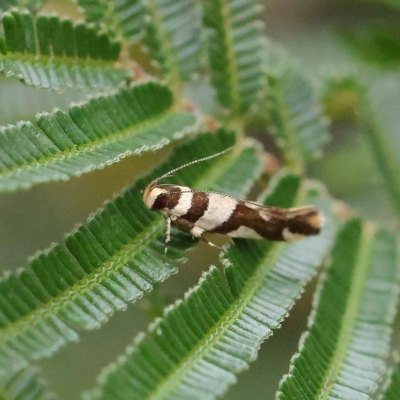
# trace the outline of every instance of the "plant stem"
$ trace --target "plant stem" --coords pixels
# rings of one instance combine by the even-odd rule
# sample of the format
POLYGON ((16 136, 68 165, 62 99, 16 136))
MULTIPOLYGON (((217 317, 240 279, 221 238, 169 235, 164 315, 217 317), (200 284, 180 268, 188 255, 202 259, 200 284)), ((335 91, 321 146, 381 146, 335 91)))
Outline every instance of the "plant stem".
POLYGON ((371 146, 371 150, 384 181, 392 203, 399 216, 400 216, 400 181, 398 178, 399 172, 392 152, 386 140, 376 117, 376 111, 373 110, 365 92, 360 92, 360 101, 358 109, 359 120, 368 139, 371 146))
POLYGON ((223 126, 228 130, 232 130, 236 132, 237 136, 237 144, 242 144, 242 143, 246 136, 245 127, 245 122, 243 118, 241 117, 229 117, 226 121, 223 126))

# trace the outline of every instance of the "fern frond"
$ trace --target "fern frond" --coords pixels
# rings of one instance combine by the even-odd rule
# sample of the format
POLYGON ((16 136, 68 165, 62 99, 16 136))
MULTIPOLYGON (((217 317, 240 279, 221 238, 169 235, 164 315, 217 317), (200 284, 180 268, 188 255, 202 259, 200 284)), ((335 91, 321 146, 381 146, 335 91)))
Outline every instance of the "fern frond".
POLYGON ((339 234, 332 255, 332 261, 315 302, 315 310, 310 320, 309 330, 301 341, 299 352, 292 359, 289 374, 285 376, 280 386, 279 399, 305 398, 310 399, 368 399, 374 393, 385 369, 385 360, 388 358, 399 291, 398 279, 399 275, 398 256, 396 237, 387 231, 376 231, 371 225, 362 225, 359 220, 352 220, 344 225, 339 234))
POLYGON ((114 67, 114 61, 118 58, 120 50, 120 42, 111 40, 107 34, 97 34, 94 29, 82 23, 73 24, 71 20, 66 19, 62 20, 55 16, 41 16, 34 18, 27 12, 13 12, 3 15, 2 22, 5 38, 0 37, 0 70, 5 76, 16 78, 30 86, 55 90, 62 90, 72 88, 82 88, 101 89, 117 87, 125 83, 127 78, 131 77, 131 72, 123 69, 114 67))
POLYGON ((119 37, 123 37, 131 44, 137 43, 143 37, 145 22, 145 8, 143 0, 78 0, 79 7, 85 16, 87 22, 95 24, 99 30, 105 29, 115 31, 119 37))
POLYGON ((45 380, 39 375, 38 369, 30 366, 12 374, 5 376, 4 377, 0 371, 0 395, 2 400, 56 400, 55 396, 47 391, 45 380))
MULTIPOLYGON (((234 144, 235 138, 233 134, 221 131, 216 134, 204 134, 178 148, 169 161, 125 191, 91 217, 85 226, 80 226, 66 237, 65 246, 55 245, 33 257, 29 268, 7 276, 0 283, 0 367, 19 368, 29 360, 48 356, 65 343, 79 339, 76 329, 91 329, 100 327, 115 311, 126 308, 127 304, 143 296, 144 292, 151 291, 154 284, 161 282, 178 271, 173 262, 185 260, 180 252, 193 246, 193 242, 189 235, 176 233, 168 249, 168 254, 164 255, 165 238, 164 234, 165 222, 159 213, 149 211, 143 203, 140 191, 155 177, 189 161, 220 151, 234 144)), ((260 174, 260 161, 255 155, 255 149, 250 147, 207 162, 197 164, 174 174, 174 182, 202 189, 223 189, 230 194, 244 196, 249 184, 260 174), (217 165, 220 173, 216 175, 214 169, 217 165)))
POLYGON ((228 108, 235 117, 247 110, 257 97, 262 87, 263 78, 262 69, 262 52, 264 40, 262 33, 263 25, 258 20, 260 8, 258 0, 208 0, 204 6, 204 25, 209 28, 208 37, 208 48, 212 82, 217 92, 218 99, 222 106, 228 108))
POLYGON ((66 180, 105 166, 117 161, 126 156, 158 149, 192 131, 197 123, 194 115, 187 113, 172 113, 173 100, 172 94, 166 87, 150 82, 120 91, 114 95, 93 98, 85 103, 71 107, 68 112, 57 110, 51 113, 40 113, 36 119, 36 125, 25 121, 12 126, 0 128, 0 191, 10 191, 20 188, 26 188, 38 183, 59 180, 66 180))
POLYGON ((281 147, 288 162, 302 167, 305 161, 322 155, 322 146, 327 143, 330 137, 328 130, 328 120, 323 114, 323 109, 314 91, 310 81, 286 56, 276 48, 268 45, 267 50, 268 60, 266 66, 267 84, 265 88, 265 94, 260 104, 259 115, 267 115, 267 126, 271 134, 275 137, 277 144, 281 147))
MULTIPOLYGON (((315 273, 332 240, 332 223, 327 217, 327 224, 320 236, 289 245, 275 242, 248 240, 237 240, 222 258, 223 272, 214 267, 204 274, 197 286, 186 294, 184 299, 167 308, 162 318, 157 320, 145 335, 140 335, 117 362, 104 370, 99 379, 99 387, 86 395, 86 399, 197 399, 213 399, 223 394, 229 385, 236 381, 236 375, 248 368, 248 364, 256 358, 260 344, 278 328, 306 284, 315 273)), ((286 174, 274 186, 272 191, 264 200, 264 204, 288 207, 293 206, 299 193, 300 182, 298 176, 286 174)))

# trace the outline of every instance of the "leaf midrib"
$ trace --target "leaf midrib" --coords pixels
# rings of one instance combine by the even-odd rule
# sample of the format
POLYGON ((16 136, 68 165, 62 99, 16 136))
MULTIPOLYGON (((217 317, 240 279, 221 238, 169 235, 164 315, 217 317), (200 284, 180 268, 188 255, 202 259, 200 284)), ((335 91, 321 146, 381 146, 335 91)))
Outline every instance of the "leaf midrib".
POLYGON ((122 68, 115 68, 114 66, 116 61, 101 59, 75 57, 67 56, 35 54, 26 52, 25 53, 17 52, 9 52, 5 54, 0 53, 0 61, 27 62, 34 64, 40 62, 43 66, 48 67, 54 65, 60 66, 77 67, 77 66, 86 67, 91 65, 95 67, 103 67, 113 71, 123 71, 129 74, 129 71, 122 68))
POLYGON ((365 224, 362 229, 361 238, 356 265, 353 272, 352 280, 352 284, 345 312, 342 319, 342 327, 337 344, 335 353, 332 359, 325 375, 324 380, 319 391, 315 397, 321 400, 328 399, 340 373, 344 361, 347 355, 348 346, 352 339, 352 335, 366 283, 368 274, 370 256, 372 249, 372 244, 374 233, 373 225, 369 224, 365 224))
MULTIPOLYGON (((285 100, 285 92, 286 88, 284 83, 282 83, 284 76, 279 77, 277 76, 272 76, 275 81, 275 91, 277 102, 279 106, 280 113, 282 117, 282 127, 287 138, 288 146, 285 144, 284 146, 287 151, 285 153, 285 158, 287 163, 291 161, 293 162, 295 167, 298 174, 302 175, 304 169, 301 146, 299 140, 298 135, 291 121, 289 110, 287 104, 285 100)), ((283 138, 283 142, 285 141, 283 138)))
POLYGON ((224 314, 220 320, 221 321, 216 327, 212 328, 204 338, 193 348, 172 373, 146 397, 153 400, 164 399, 173 388, 180 382, 190 369, 208 353, 221 338, 224 334, 242 314, 244 309, 246 308, 254 296, 255 292, 260 288, 263 283, 263 278, 274 265, 285 244, 283 243, 274 243, 263 258, 260 260, 259 265, 252 276, 246 284, 239 297, 234 301, 232 305, 224 314))
POLYGON ((229 61, 227 66, 230 85, 230 93, 232 104, 232 112, 240 112, 240 108, 241 108, 239 91, 238 76, 237 78, 238 73, 237 69, 235 53, 233 49, 233 35, 229 35, 232 30, 230 22, 230 16, 228 2, 230 0, 221 0, 221 5, 222 25, 224 34, 223 37, 228 57, 227 58, 229 61))
MULTIPOLYGON (((95 26, 100 27, 103 25, 108 27, 109 31, 113 32, 113 30, 121 41, 125 39, 121 25, 121 22, 116 15, 115 2, 111 0, 104 0, 106 1, 99 0, 100 6, 105 5, 106 9, 102 17, 98 18, 92 22, 95 26)), ((85 18, 87 21, 87 15, 86 10, 84 12, 85 18)))
POLYGON ((25 331, 45 319, 49 316, 53 315, 67 303, 79 295, 83 286, 83 293, 100 284, 103 279, 119 269, 122 264, 121 260, 129 261, 132 257, 133 247, 135 255, 141 248, 145 247, 145 243, 150 243, 157 238, 161 231, 162 225, 161 216, 151 223, 144 231, 140 233, 125 246, 108 259, 103 265, 80 280, 57 296, 53 298, 30 313, 7 326, 7 328, 1 331, 0 346, 5 344, 9 340, 25 331))
MULTIPOLYGON (((147 130, 153 129, 157 125, 164 123, 177 114, 172 112, 170 108, 157 115, 137 124, 133 124, 120 132, 100 139, 95 142, 91 142, 78 146, 53 154, 49 157, 29 163, 27 163, 10 168, 0 172, 0 178, 6 178, 13 174, 31 169, 35 169, 48 164, 52 164, 60 160, 73 158, 78 156, 105 146, 111 143, 121 141, 138 135, 147 130)), ((39 129, 48 139, 48 136, 35 124, 35 128, 39 129)))
MULTIPOLYGON (((174 92, 177 96, 180 92, 180 84, 182 80, 177 60, 175 56, 175 50, 171 43, 170 38, 171 34, 161 28, 163 20, 162 17, 158 11, 158 6, 154 0, 146 0, 145 5, 149 11, 154 19, 156 30, 158 38, 163 45, 161 46, 163 54, 166 60, 166 66, 168 67, 167 78, 169 74, 170 83, 174 85, 174 92)), ((160 51, 159 47, 156 51, 160 51)))

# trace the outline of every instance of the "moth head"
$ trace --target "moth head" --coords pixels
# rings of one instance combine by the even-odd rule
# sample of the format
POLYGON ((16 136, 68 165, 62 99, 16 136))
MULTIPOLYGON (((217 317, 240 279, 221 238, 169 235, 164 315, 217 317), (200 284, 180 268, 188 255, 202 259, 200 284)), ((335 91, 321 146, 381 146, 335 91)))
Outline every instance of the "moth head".
POLYGON ((172 176, 173 173, 196 163, 202 162, 221 155, 233 149, 233 146, 218 153, 202 158, 192 161, 176 168, 162 175, 155 179, 147 185, 143 192, 143 200, 146 206, 151 210, 159 210, 163 209, 167 206, 168 198, 167 199, 168 194, 167 190, 160 188, 157 184, 158 181, 167 177, 172 176))
POLYGON ((166 207, 167 201, 167 190, 161 188, 156 185, 154 181, 147 185, 143 192, 143 200, 146 206, 151 210, 160 210, 166 207))

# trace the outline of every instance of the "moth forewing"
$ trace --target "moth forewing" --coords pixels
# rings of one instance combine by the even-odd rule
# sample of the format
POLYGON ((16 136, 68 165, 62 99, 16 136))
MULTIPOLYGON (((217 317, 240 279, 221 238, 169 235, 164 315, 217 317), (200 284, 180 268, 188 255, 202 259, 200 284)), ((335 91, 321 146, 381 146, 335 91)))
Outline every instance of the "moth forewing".
POLYGON ((208 233, 216 233, 235 238, 241 238, 264 239, 280 241, 295 241, 313 235, 317 235, 322 228, 323 218, 317 209, 313 206, 305 206, 286 209, 282 208, 265 206, 249 201, 236 198, 222 193, 194 190, 188 187, 170 184, 157 185, 158 181, 170 175, 174 172, 198 162, 201 162, 225 153, 230 148, 222 152, 189 163, 175 169, 150 182, 144 190, 143 195, 144 204, 151 210, 160 210, 166 218, 166 242, 170 241, 170 229, 171 223, 180 229, 189 232, 195 237, 201 238, 214 247, 218 247, 206 240, 204 235, 208 233))

